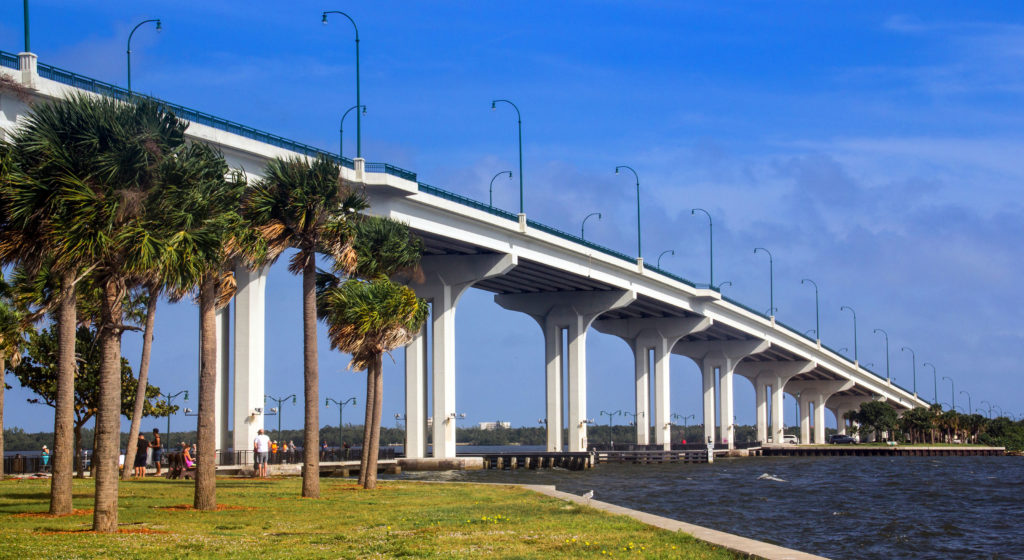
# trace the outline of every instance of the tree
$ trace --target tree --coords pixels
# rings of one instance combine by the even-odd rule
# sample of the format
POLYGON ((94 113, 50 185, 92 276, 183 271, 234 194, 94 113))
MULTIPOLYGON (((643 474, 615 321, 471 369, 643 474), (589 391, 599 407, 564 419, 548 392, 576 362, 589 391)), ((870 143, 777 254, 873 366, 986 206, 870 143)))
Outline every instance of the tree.
POLYGON ((200 364, 197 449, 200 459, 197 466, 194 505, 197 509, 211 510, 216 508, 215 432, 216 386, 216 308, 225 305, 234 294, 235 284, 231 271, 235 260, 244 257, 257 260, 262 259, 266 249, 261 237, 247 225, 240 213, 241 203, 247 184, 243 174, 230 172, 222 155, 205 144, 193 143, 176 151, 175 158, 168 159, 162 169, 161 208, 156 213, 171 231, 161 269, 163 281, 180 296, 187 292, 198 292, 200 312, 200 364))
POLYGON ((275 159, 266 165, 263 179, 257 182, 247 195, 244 204, 245 215, 266 240, 269 250, 267 262, 273 263, 287 247, 297 249, 290 262, 289 271, 295 274, 302 273, 303 317, 304 430, 302 497, 320 497, 318 446, 308 444, 319 440, 319 406, 317 350, 316 252, 325 252, 338 264, 351 267, 354 263, 354 253, 351 248, 351 228, 347 217, 367 207, 366 198, 340 179, 340 166, 323 154, 312 161, 303 158, 275 159))
POLYGON ((860 404, 860 408, 853 416, 853 420, 861 424, 862 428, 870 428, 875 431, 876 437, 881 438, 882 432, 888 432, 892 434, 897 426, 898 416, 896 412, 892 407, 885 403, 880 401, 871 401, 860 404))
MULTIPOLYGON (((60 342, 55 327, 30 332, 25 345, 25 353, 20 364, 12 368, 12 372, 22 385, 37 394, 39 398, 31 398, 29 402, 45 404, 55 408, 58 389, 57 357, 59 353, 60 342)), ((97 343, 98 334, 95 328, 81 326, 76 331, 76 360, 78 364, 75 387, 73 432, 75 436, 73 451, 76 459, 81 456, 82 442, 82 427, 94 417, 100 402, 100 349, 97 343)), ((120 376, 126 390, 119 408, 121 414, 128 416, 134 408, 136 382, 128 361, 122 358, 120 365, 120 376)), ((164 416, 177 412, 178 406, 168 406, 166 402, 152 400, 159 396, 159 387, 149 386, 147 390, 144 405, 144 416, 164 416)), ((76 461, 80 477, 83 467, 80 461, 76 461)), ((130 461, 132 456, 126 454, 126 461, 130 461)))
POLYGON ((355 244, 357 259, 354 272, 357 277, 342 281, 336 274, 341 270, 337 266, 333 274, 321 272, 318 279, 317 300, 320 318, 326 322, 332 347, 351 354, 350 369, 367 371, 366 421, 364 425, 364 442, 360 466, 360 481, 366 489, 375 488, 383 396, 382 373, 382 355, 409 342, 422 327, 428 313, 428 306, 412 289, 389 279, 389 275, 416 266, 422 253, 422 242, 411 237, 407 226, 393 221, 368 217, 358 227, 355 244))

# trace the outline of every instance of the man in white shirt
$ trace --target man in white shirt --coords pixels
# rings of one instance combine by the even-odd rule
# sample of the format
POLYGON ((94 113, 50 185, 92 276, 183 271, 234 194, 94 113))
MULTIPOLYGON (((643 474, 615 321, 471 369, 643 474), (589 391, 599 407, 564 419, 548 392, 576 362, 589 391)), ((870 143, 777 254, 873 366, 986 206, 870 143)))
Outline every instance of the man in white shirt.
POLYGON ((267 463, 269 458, 270 444, 270 439, 261 428, 257 436, 254 440, 254 453, 256 469, 256 477, 267 477, 267 463))

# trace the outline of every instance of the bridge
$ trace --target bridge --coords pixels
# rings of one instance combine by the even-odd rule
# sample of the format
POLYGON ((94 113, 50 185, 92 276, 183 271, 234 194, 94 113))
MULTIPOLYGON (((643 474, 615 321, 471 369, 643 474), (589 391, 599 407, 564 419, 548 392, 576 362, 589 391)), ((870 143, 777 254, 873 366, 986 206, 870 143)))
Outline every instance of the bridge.
MULTIPOLYGON (((801 443, 824 442, 826 408, 836 416, 840 434, 845 432, 844 413, 870 400, 884 401, 900 412, 929 403, 797 330, 722 295, 714 286, 701 286, 629 256, 528 219, 525 214, 510 213, 418 181, 415 173, 394 166, 335 156, 345 179, 365 185, 373 213, 405 222, 425 241, 424 283, 411 286, 432 305, 426 328, 405 348, 406 457, 427 457, 428 408, 432 412, 432 457, 440 459, 456 457, 456 412, 455 313, 461 296, 470 288, 491 292, 500 307, 532 316, 544 335, 545 374, 547 450, 578 452, 588 450, 586 343, 590 328, 621 338, 634 355, 636 444, 670 447, 670 355, 687 356, 699 366, 702 379, 704 436, 731 448, 734 444, 734 386, 736 375, 746 378, 755 387, 757 439, 782 442, 784 393, 799 400, 801 443), (427 407, 428 382, 434 401, 427 407)), ((238 289, 231 306, 218 311, 217 449, 228 447, 229 404, 233 404, 234 449, 249 449, 258 429, 263 428, 266 269, 235 271, 238 289), (227 394, 231 376, 229 357, 233 356, 234 392, 227 394)), ((131 95, 122 88, 40 63, 33 53, 0 53, 0 134, 14 127, 34 99, 55 99, 81 91, 123 99, 131 95)), ((219 147, 231 166, 257 178, 267 161, 280 156, 315 156, 326 151, 164 101, 178 117, 190 121, 187 137, 219 147)))

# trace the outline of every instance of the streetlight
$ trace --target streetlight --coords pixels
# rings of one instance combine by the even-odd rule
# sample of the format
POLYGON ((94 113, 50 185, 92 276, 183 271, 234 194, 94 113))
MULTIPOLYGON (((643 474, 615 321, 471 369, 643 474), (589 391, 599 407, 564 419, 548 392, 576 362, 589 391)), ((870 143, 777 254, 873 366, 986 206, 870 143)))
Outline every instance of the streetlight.
POLYGON ((773 258, 771 252, 764 248, 759 247, 754 249, 755 254, 759 251, 763 251, 769 256, 770 272, 770 303, 769 312, 773 315, 776 309, 773 302, 773 258))
POLYGON ((642 263, 641 241, 640 212, 640 198, 639 179, 635 170, 628 166, 621 165, 615 167, 615 173, 618 174, 620 169, 624 168, 629 170, 633 173, 636 180, 637 204, 637 231, 638 253, 638 261, 642 263))
POLYGON ((348 114, 353 110, 362 107, 361 115, 366 115, 366 105, 354 105, 345 111, 340 121, 339 130, 339 156, 343 157, 343 127, 344 121, 348 114))
POLYGON ((917 396, 916 383, 916 355, 912 349, 904 346, 905 347, 901 347, 901 351, 909 351, 912 355, 912 362, 913 388, 913 392, 915 397, 917 396))
MULTIPOLYGON (((160 19, 147 19, 137 24, 130 33, 127 43, 127 89, 130 96, 132 91, 131 80, 131 39, 137 29, 141 26, 147 23, 154 22, 156 23, 156 29, 158 32, 162 30, 162 24, 160 19)), ((27 0, 26 2, 26 52, 28 49, 28 43, 27 24, 28 20, 27 13, 27 0)))
POLYGON ((585 240, 584 233, 585 235, 585 225, 587 220, 591 217, 596 215, 598 220, 602 220, 602 214, 599 212, 592 212, 585 217, 581 225, 581 240, 585 240))
POLYGON ((489 191, 489 206, 493 207, 493 183, 495 179, 504 174, 507 173, 509 178, 512 179, 512 173, 511 169, 506 171, 501 171, 496 174, 492 178, 490 182, 489 191))
POLYGON ((707 217, 709 222, 709 287, 713 288, 714 284, 713 279, 713 225, 711 215, 707 210, 700 208, 691 209, 691 215, 695 215, 695 212, 700 211, 704 213, 707 217))
POLYGON ((354 406, 358 405, 356 397, 351 397, 345 401, 341 401, 328 397, 325 402, 325 406, 329 406, 333 402, 339 406, 339 449, 342 449, 344 444, 343 429, 343 410, 345 405, 350 403, 354 406))
POLYGON ((885 338, 886 348, 886 372, 887 382, 891 384, 889 354, 889 341, 887 333, 884 329, 877 328, 872 332, 883 334, 885 338))
MULTIPOLYGON (((265 395, 265 401, 268 399, 274 401, 278 404, 278 407, 272 408, 270 413, 264 413, 265 416, 272 415, 278 415, 278 423, 277 436, 280 441, 281 438, 281 419, 283 415, 282 403, 291 398, 293 405, 296 404, 296 395, 293 394, 282 398, 278 398, 267 395, 265 395)), ((312 446, 316 444, 316 442, 312 442, 312 446)), ((308 445, 309 441, 305 444, 308 445)))
POLYGON ((970 393, 964 390, 961 390, 960 393, 962 394, 966 394, 968 398, 968 405, 969 403, 968 411, 968 415, 973 414, 973 410, 972 406, 970 393))
POLYGON ((951 403, 953 408, 955 409, 955 386, 954 382, 952 378, 944 375, 943 379, 945 380, 949 380, 951 384, 951 403))
MULTIPOLYGON (((188 390, 183 390, 171 395, 160 393, 158 391, 158 395, 164 397, 168 407, 170 409, 172 399, 180 395, 184 394, 184 401, 188 400, 188 390)), ((171 414, 168 412, 167 419, 167 427, 165 435, 165 439, 167 440, 169 446, 173 440, 170 437, 170 426, 171 414)))
POLYGON ((519 214, 524 216, 524 204, 523 181, 522 150, 522 127, 521 114, 517 106, 511 101, 503 99, 492 100, 491 110, 496 110, 496 102, 502 102, 507 103, 513 107, 517 114, 518 137, 519 153, 519 168, 520 198, 520 203, 519 214))
POLYGON ((24 29, 24 52, 31 52, 30 46, 29 27, 29 7, 28 0, 24 0, 23 3, 24 29))
POLYGON ((817 284, 813 280, 805 278, 801 280, 801 284, 809 283, 814 286, 815 294, 816 322, 816 326, 815 331, 817 339, 820 340, 821 339, 820 332, 820 317, 819 294, 819 290, 817 284))
POLYGON ((981 400, 981 404, 987 404, 988 406, 987 411, 986 415, 990 418, 991 418, 992 410, 992 405, 985 400, 981 400))
POLYGON ((849 310, 853 315, 853 323, 854 343, 853 347, 854 353, 854 358, 855 362, 858 362, 858 353, 857 330, 857 319, 855 310, 853 308, 843 305, 845 306, 841 306, 840 310, 849 310))
MULTIPOLYGON (((356 107, 362 106, 360 99, 360 82, 359 59, 359 42, 358 29, 353 19, 345 13, 340 11, 324 11, 322 14, 322 24, 326 25, 328 22, 328 14, 332 13, 341 15, 347 18, 353 25, 355 32, 356 71, 356 107)), ((361 116, 357 111, 357 158, 361 158, 361 116)))
POLYGON ((717 286, 717 290, 721 293, 722 288, 728 285, 729 287, 733 286, 733 283, 730 281, 724 281, 726 282, 722 282, 717 286))
POLYGON ((612 425, 612 417, 616 415, 622 414, 622 410, 618 410, 611 412, 602 410, 600 413, 602 415, 608 415, 609 419, 609 427, 613 426, 612 425))
POLYGON ((675 255, 675 251, 671 249, 670 250, 666 250, 660 253, 656 262, 656 268, 660 268, 660 261, 662 257, 663 256, 667 253, 669 253, 674 256, 675 255))
POLYGON ((937 398, 937 375, 935 367, 933 364, 926 362, 922 366, 930 366, 933 370, 933 404, 938 403, 937 398))

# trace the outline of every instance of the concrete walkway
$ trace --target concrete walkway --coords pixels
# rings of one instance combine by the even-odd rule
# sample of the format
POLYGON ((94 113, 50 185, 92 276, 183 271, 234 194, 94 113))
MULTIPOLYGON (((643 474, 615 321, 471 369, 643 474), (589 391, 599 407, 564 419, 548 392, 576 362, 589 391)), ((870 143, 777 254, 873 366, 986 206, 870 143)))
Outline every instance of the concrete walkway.
POLYGON ((587 500, 580 496, 556 490, 552 485, 524 485, 517 486, 559 499, 575 503, 617 515, 624 515, 646 524, 670 531, 687 533, 700 540, 740 553, 767 560, 827 560, 825 557, 814 555, 743 537, 690 524, 663 517, 642 512, 595 500, 587 500))

